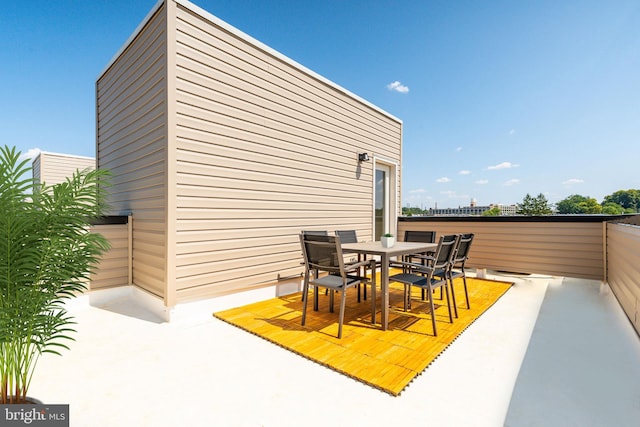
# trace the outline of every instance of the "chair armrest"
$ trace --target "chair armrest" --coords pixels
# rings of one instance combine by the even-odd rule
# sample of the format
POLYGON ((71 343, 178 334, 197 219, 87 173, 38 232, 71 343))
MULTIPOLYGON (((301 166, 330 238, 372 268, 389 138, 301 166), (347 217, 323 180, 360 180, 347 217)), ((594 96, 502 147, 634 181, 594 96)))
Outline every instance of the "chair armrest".
POLYGON ((426 266, 422 264, 418 263, 403 261, 390 261, 389 264, 390 267, 407 268, 418 269, 418 268, 422 269, 426 269, 433 270, 433 268, 429 266, 426 266))
POLYGON ((395 267, 399 268, 408 269, 413 272, 423 273, 428 274, 434 271, 433 267, 429 266, 426 266, 422 264, 408 262, 400 261, 389 262, 389 267, 395 267))
POLYGON ((350 263, 346 263, 345 266, 345 271, 350 271, 358 269, 362 267, 370 267, 371 265, 371 261, 369 260, 364 260, 366 261, 362 261, 350 263))
POLYGON ((435 261, 435 257, 430 255, 418 254, 410 254, 412 255, 407 255, 407 258, 415 258, 425 260, 435 261))
POLYGON ((422 264, 418 263, 414 263, 407 261, 403 261, 397 260, 393 261, 393 260, 388 263, 391 265, 395 265, 409 267, 413 266, 417 267, 420 266, 424 267, 422 264))

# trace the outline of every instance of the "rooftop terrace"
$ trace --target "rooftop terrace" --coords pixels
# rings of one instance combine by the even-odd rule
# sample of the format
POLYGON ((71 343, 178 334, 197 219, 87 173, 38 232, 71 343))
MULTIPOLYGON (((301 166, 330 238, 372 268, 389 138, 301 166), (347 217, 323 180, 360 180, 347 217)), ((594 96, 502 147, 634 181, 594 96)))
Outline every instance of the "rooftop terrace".
POLYGON ((89 297, 82 297, 70 307, 78 322, 77 340, 62 357, 46 355, 41 360, 29 394, 47 403, 70 403, 71 425, 119 426, 262 426, 423 425, 427 423, 445 426, 636 426, 640 417, 640 340, 609 288, 598 281, 535 275, 487 275, 491 278, 514 281, 515 285, 397 397, 392 396, 326 368, 212 317, 212 312, 271 297, 266 290, 229 296, 186 305, 166 324, 115 290, 97 291, 108 294, 99 307, 88 305, 89 297), (329 404, 321 399, 332 395, 329 404))

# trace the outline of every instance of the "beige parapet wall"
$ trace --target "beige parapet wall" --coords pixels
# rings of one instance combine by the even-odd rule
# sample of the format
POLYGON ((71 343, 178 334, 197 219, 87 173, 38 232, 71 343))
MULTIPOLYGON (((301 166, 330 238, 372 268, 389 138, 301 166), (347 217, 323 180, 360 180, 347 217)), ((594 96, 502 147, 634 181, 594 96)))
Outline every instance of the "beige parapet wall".
POLYGON ((506 219, 468 218, 447 220, 443 218, 431 221, 427 218, 408 221, 398 221, 398 238, 402 241, 405 230, 435 230, 438 236, 446 234, 467 233, 475 234, 468 263, 470 267, 522 273, 533 273, 601 280, 605 278, 604 261, 604 239, 603 218, 592 222, 587 218, 578 218, 560 221, 550 217, 545 220, 538 220, 525 218, 515 219, 506 219))
POLYGON ((636 225, 619 223, 612 223, 607 225, 607 272, 608 282, 624 311, 636 330, 640 335, 640 227, 636 225))
MULTIPOLYGON (((469 267, 524 273, 534 273, 602 280, 606 279, 636 331, 640 334, 640 226, 634 225, 640 216, 626 218, 624 222, 588 221, 583 220, 556 222, 535 220, 507 221, 491 221, 468 218, 464 221, 399 221, 398 238, 402 240, 405 230, 434 230, 438 235, 473 232, 476 236, 470 255, 469 267)), ((111 249, 103 255, 89 286, 89 290, 100 290, 132 285, 132 216, 106 219, 92 227, 92 231, 101 233, 110 241, 111 249)), ((291 282, 299 283, 299 279, 291 282)))
POLYGON ((100 262, 91 277, 89 288, 91 290, 96 290, 124 286, 131 284, 131 217, 120 217, 117 219, 112 219, 92 226, 92 232, 100 233, 111 243, 111 249, 102 255, 100 262))

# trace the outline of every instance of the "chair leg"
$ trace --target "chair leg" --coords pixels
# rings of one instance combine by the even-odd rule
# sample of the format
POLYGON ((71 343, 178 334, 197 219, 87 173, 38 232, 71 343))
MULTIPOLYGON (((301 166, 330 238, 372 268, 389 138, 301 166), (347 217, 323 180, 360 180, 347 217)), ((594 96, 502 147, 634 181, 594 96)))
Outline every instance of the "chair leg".
MULTIPOLYGON (((341 297, 340 308, 339 321, 338 338, 341 339, 342 337, 342 332, 344 315, 346 303, 346 289, 342 289, 342 293, 341 297)), ((333 295, 333 291, 332 289, 332 293, 333 295)))
POLYGON ((470 309, 470 306, 468 292, 466 279, 466 275, 463 274, 463 282, 464 286, 465 296, 467 307, 467 309, 470 309))
MULTIPOLYGON (((452 301, 454 309, 455 317, 458 318, 457 304, 454 287, 454 281, 453 277, 450 273, 448 278, 451 290, 452 301)), ((447 296, 448 298, 448 293, 447 296)))
POLYGON ((437 336, 437 329, 435 315, 435 309, 433 301, 433 293, 431 288, 429 286, 428 292, 430 296, 429 301, 430 305, 432 322, 432 326, 434 334, 434 336, 437 336))
POLYGON ((405 312, 411 308, 411 285, 405 283, 404 286, 404 300, 403 307, 405 312))
MULTIPOLYGON (((448 309, 450 323, 453 323, 453 318, 452 314, 451 301, 449 297, 449 291, 450 290, 446 289, 444 291, 446 294, 448 309)), ((445 284, 441 286, 444 286, 448 288, 448 285, 446 281, 445 280, 445 284)))
POLYGON ((318 311, 319 309, 319 296, 318 292, 319 290, 318 286, 314 286, 314 308, 313 306, 314 311, 318 311))
MULTIPOLYGON (((362 266, 358 273, 358 274, 362 276, 362 277, 366 277, 366 267, 362 266)), ((363 284, 363 297, 366 302, 367 299, 367 289, 366 284, 363 284)), ((363 260, 362 254, 358 254, 358 258, 357 259, 359 263, 363 260)), ((361 285, 359 283, 358 288, 358 302, 360 302, 360 287, 361 285)), ((364 257, 365 261, 366 259, 366 254, 364 257)))
MULTIPOLYGON (((371 304, 372 324, 376 325, 376 280, 375 275, 373 275, 371 285, 371 304)), ((366 284, 365 286, 365 293, 366 291, 366 284)))
MULTIPOLYGON (((303 301, 303 312, 302 316, 301 325, 304 326, 306 321, 306 317, 308 298, 308 290, 309 286, 308 279, 309 279, 307 274, 304 282, 303 289, 303 293, 302 297, 303 301)), ((316 292, 313 293, 316 294, 316 292)))
MULTIPOLYGON (((318 277, 318 270, 314 270, 314 279, 317 279, 318 277)), ((302 297, 304 298, 304 294, 302 297)), ((314 288, 315 290, 315 287, 314 288)))

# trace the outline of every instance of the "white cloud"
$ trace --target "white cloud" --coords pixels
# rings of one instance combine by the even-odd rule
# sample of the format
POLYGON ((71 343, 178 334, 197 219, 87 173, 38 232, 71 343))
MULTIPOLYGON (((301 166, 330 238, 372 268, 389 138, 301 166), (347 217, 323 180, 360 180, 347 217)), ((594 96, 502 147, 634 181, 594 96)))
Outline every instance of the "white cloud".
POLYGON ((459 152, 463 150, 463 147, 458 147, 457 146, 456 151, 459 152))
POLYGON ((40 154, 41 150, 42 149, 37 148, 33 148, 31 149, 30 149, 26 152, 21 154, 20 158, 21 160, 28 159, 32 159, 36 157, 40 154))
POLYGON ((504 186, 510 186, 518 184, 520 181, 520 179, 512 179, 503 183, 504 186))
POLYGON ((403 93, 407 93, 409 92, 409 88, 398 81, 396 81, 387 85, 387 89, 389 90, 398 92, 403 93))
POLYGON ((488 183, 489 181, 485 179, 481 179, 474 182, 477 184, 483 185, 488 183))
POLYGON ((446 183, 452 181, 447 177, 441 177, 436 180, 436 182, 441 183, 446 183))
POLYGON ((565 185, 569 185, 578 184, 584 183, 584 180, 575 178, 574 178, 566 180, 561 184, 565 185))
POLYGON ((463 170, 459 171, 459 174, 462 175, 470 175, 471 173, 471 171, 467 170, 463 170))
POLYGON ((491 170, 507 169, 519 167, 519 165, 518 164, 514 164, 510 162, 503 162, 493 166, 490 166, 486 169, 491 170))
POLYGON ((415 190, 410 190, 409 193, 412 194, 423 193, 427 191, 424 189, 413 189, 415 190))

